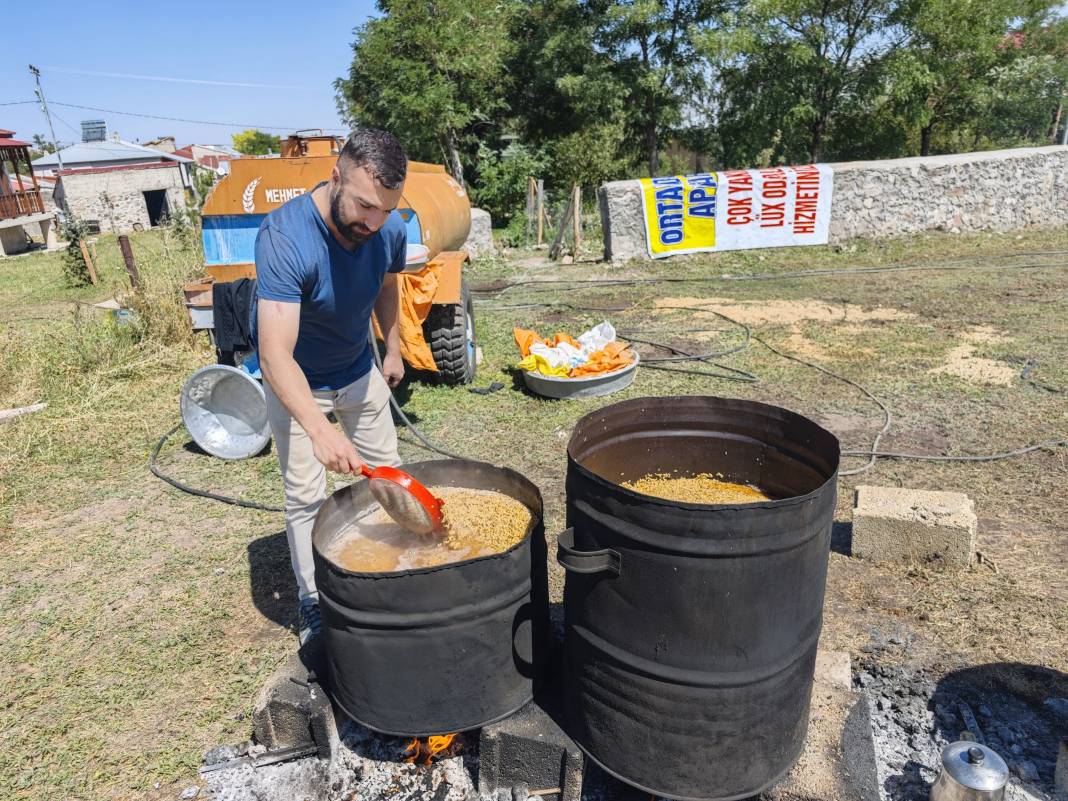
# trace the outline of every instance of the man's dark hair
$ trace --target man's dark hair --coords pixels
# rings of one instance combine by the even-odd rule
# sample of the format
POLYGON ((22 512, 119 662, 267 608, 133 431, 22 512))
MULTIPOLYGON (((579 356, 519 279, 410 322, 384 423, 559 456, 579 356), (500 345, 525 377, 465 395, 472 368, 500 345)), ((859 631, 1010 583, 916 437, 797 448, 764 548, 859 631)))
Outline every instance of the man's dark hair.
POLYGON ((407 165, 407 157, 401 144, 392 134, 382 130, 371 128, 360 128, 353 131, 347 139, 338 160, 348 166, 365 167, 385 189, 397 189, 405 180, 407 165))

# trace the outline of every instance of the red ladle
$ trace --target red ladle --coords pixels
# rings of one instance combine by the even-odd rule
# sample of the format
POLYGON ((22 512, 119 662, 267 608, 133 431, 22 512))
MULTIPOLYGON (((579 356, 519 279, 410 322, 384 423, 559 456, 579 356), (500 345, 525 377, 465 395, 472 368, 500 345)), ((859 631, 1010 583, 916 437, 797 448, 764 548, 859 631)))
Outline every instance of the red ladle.
POLYGON ((417 534, 426 534, 440 527, 442 520, 441 508, 444 502, 437 498, 421 483, 404 471, 388 466, 372 468, 364 463, 359 471, 368 479, 370 492, 392 519, 407 530, 417 534))

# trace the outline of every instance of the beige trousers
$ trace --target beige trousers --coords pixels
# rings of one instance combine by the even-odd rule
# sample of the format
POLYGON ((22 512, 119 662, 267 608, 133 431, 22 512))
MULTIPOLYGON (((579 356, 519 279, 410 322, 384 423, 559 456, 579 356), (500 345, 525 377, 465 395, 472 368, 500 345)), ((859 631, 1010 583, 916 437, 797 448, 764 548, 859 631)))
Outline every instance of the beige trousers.
MULTIPOLYGON (((297 583, 300 599, 318 596, 315 585, 311 535, 315 517, 326 496, 326 469, 315 457, 311 440, 303 429, 292 417, 265 380, 263 384, 266 396, 268 416, 285 488, 285 521, 292 566, 297 583)), ((400 465, 396 433, 389 407, 390 390, 378 369, 373 366, 370 372, 351 384, 338 390, 313 390, 313 395, 324 414, 332 411, 353 443, 361 459, 371 466, 400 465)))

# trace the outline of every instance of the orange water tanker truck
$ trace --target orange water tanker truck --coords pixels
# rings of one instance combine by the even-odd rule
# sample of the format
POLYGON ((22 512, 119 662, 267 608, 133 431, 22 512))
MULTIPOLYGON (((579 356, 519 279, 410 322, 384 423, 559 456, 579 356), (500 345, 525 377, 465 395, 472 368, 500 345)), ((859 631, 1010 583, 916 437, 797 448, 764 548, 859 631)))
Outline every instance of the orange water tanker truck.
MULTIPOLYGON (((397 209, 406 223, 408 244, 426 246, 427 258, 400 275, 402 354, 409 367, 435 374, 443 383, 468 384, 475 376, 477 350, 472 300, 463 277, 464 266, 470 259, 463 247, 470 229, 470 202, 464 189, 439 165, 409 161, 403 195, 397 209)), ((266 215, 290 199, 313 189, 318 183, 329 179, 343 142, 332 136, 296 133, 282 142, 281 157, 243 157, 230 160, 230 173, 221 179, 208 196, 202 209, 202 230, 206 272, 216 283, 255 277, 254 245, 259 226, 266 215)))

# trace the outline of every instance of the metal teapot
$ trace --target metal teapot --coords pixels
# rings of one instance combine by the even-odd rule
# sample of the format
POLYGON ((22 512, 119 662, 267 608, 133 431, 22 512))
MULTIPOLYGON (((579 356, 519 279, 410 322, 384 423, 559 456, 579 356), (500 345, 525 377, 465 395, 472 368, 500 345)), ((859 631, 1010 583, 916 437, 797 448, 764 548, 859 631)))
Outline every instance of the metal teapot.
POLYGON ((1008 768, 1004 760, 993 750, 976 742, 959 741, 946 746, 941 755, 942 765, 940 775, 931 787, 930 801, 1003 801, 1008 774, 1008 768))

